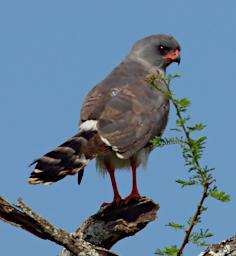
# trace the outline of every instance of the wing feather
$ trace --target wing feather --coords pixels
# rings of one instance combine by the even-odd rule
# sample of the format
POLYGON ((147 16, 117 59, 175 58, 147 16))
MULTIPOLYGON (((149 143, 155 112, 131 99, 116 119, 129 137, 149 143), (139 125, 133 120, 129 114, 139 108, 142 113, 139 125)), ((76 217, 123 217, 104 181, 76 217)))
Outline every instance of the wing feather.
POLYGON ((167 122, 168 109, 168 99, 162 94, 153 90, 144 80, 141 80, 123 87, 116 96, 110 97, 106 103, 105 107, 98 120, 98 131, 101 136, 106 139, 115 151, 121 156, 125 158, 128 158, 141 149, 155 136, 161 133, 165 127, 167 122))
MULTIPOLYGON (((86 98, 81 111, 81 122, 88 120, 97 120, 98 134, 104 143, 112 148, 121 157, 128 158, 147 145, 150 140, 157 135, 160 135, 166 126, 169 109, 169 103, 164 94, 156 90, 149 84, 145 80, 145 76, 149 74, 143 67, 136 63, 128 63, 130 65, 122 64, 116 69, 103 81, 92 89, 86 98)), ((159 81, 159 84, 165 89, 165 84, 159 81)))

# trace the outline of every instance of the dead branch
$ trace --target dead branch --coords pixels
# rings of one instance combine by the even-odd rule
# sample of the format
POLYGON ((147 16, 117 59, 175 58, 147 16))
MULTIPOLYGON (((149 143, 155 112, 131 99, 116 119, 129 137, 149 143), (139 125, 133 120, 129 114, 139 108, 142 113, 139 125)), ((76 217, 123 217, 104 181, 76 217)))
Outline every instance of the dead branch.
POLYGON ((100 256, 113 256, 118 255, 108 250, 117 242, 127 236, 131 236, 143 229, 147 224, 156 219, 156 213, 159 208, 159 206, 150 199, 143 197, 136 201, 131 201, 128 205, 124 204, 102 208, 94 215, 90 217, 78 228, 74 234, 68 233, 61 229, 54 226, 37 214, 28 206, 24 203, 22 199, 19 199, 16 206, 12 205, 0 196, 0 219, 10 224, 23 229, 43 239, 47 239, 60 245, 65 248, 61 254, 61 256, 83 255, 100 256))
POLYGON ((200 254, 199 256, 213 256, 211 255, 218 256, 236 256, 236 235, 230 238, 231 239, 224 240, 221 242, 217 244, 214 244, 208 247, 208 249, 200 254))

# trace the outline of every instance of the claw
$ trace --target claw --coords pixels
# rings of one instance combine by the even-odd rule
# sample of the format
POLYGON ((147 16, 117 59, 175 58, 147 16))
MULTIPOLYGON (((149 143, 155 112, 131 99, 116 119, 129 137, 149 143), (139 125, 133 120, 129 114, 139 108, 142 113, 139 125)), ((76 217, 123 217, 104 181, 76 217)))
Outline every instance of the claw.
POLYGON ((108 203, 106 202, 102 203, 101 207, 111 206, 120 204, 122 202, 122 198, 120 196, 116 196, 118 197, 114 198, 112 202, 108 203))
POLYGON ((124 199, 124 203, 126 204, 130 204, 128 203, 133 200, 137 200, 141 198, 141 195, 138 193, 132 193, 124 199))

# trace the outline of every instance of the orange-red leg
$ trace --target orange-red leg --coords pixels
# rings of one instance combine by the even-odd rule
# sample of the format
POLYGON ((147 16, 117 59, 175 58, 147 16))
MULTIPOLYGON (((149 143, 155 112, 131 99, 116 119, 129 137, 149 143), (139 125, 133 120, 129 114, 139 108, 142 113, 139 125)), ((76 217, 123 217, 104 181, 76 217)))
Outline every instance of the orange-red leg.
POLYGON ((116 183, 115 174, 115 170, 111 164, 109 163, 111 162, 105 162, 105 165, 109 174, 111 181, 114 194, 114 198, 112 202, 110 203, 103 203, 102 206, 105 206, 112 205, 121 201, 122 199, 119 193, 118 188, 116 183))
POLYGON ((131 159, 130 162, 132 170, 132 190, 129 196, 125 198, 125 203, 128 204, 131 199, 135 198, 139 198, 141 197, 138 191, 137 182, 136 169, 137 171, 136 164, 136 163, 134 159, 131 159))

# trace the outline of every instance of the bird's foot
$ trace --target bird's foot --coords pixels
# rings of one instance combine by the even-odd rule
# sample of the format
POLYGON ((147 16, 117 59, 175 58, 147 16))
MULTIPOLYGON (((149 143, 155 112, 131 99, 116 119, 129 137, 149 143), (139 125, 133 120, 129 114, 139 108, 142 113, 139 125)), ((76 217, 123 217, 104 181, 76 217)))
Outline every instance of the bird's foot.
POLYGON ((128 203, 133 200, 137 200, 141 198, 141 195, 137 192, 131 192, 131 194, 124 199, 124 203, 126 204, 130 204, 128 203))
POLYGON ((115 205, 119 205, 122 201, 122 198, 119 196, 118 196, 114 198, 112 202, 108 203, 106 202, 102 203, 101 207, 111 206, 115 205))

